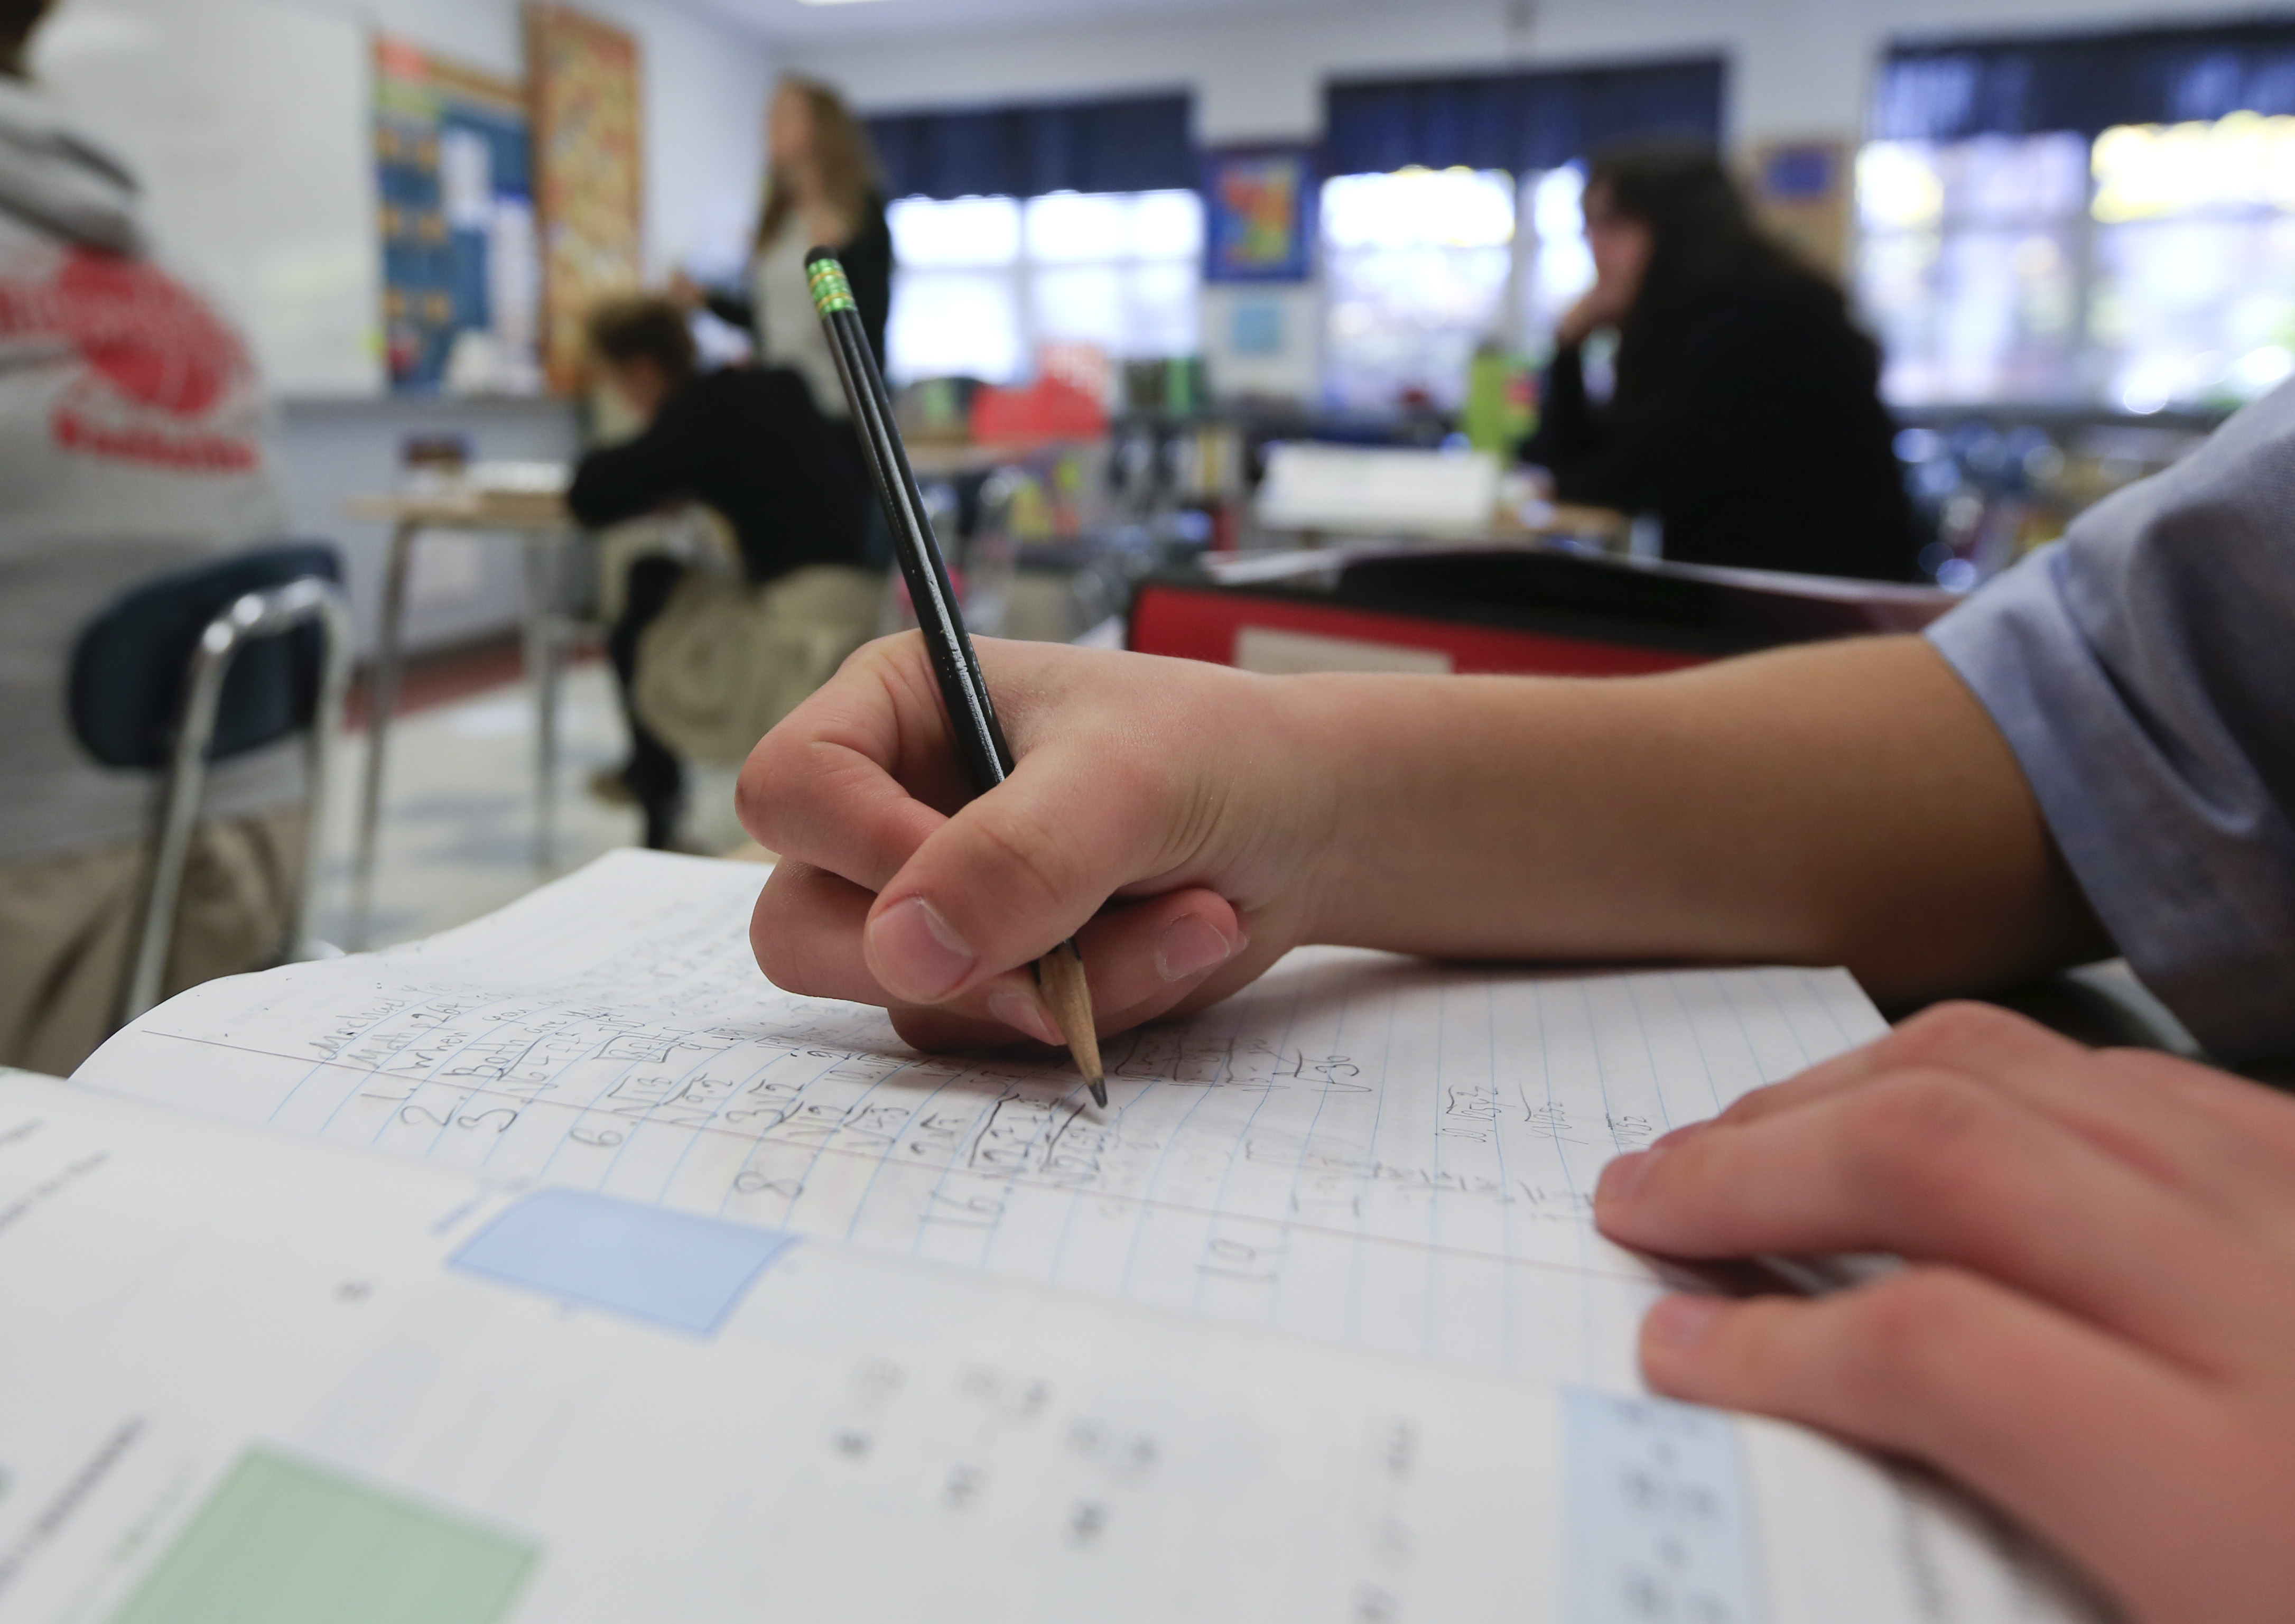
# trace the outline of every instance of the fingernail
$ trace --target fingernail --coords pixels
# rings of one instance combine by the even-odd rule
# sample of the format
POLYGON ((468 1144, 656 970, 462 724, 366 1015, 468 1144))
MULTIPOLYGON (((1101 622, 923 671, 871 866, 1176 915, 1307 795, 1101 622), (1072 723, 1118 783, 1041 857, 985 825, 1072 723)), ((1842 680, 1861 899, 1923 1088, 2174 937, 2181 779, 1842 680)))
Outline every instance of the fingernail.
POLYGON ((1711 1124, 1710 1120, 1701 1120, 1675 1128, 1654 1140, 1648 1147, 1652 1150, 1677 1147, 1705 1130, 1711 1124))
POLYGON ((1642 1335, 1646 1343, 1686 1351, 1702 1343, 1730 1305, 1721 1298, 1677 1293, 1662 1299, 1650 1310, 1644 1322, 1642 1335))
POLYGON ((1235 951, 1233 943, 1198 915, 1188 914, 1171 923, 1163 933, 1156 951, 1158 972, 1165 982, 1180 982, 1225 962, 1235 951))
POLYGON ((986 1008, 991 1017, 1024 1032, 1036 1041, 1057 1048, 1064 1041, 1048 1014, 1036 1001, 1020 992, 1007 990, 993 994, 988 1000, 986 1008))
POLYGON ((1597 1204, 1628 1200, 1641 1183, 1658 1153, 1653 1149, 1625 1153, 1615 1156, 1605 1165, 1598 1178, 1596 1196, 1597 1204))
POLYGON ((893 906, 871 923, 868 934, 868 954, 887 992, 905 1000, 929 1004, 946 995, 973 969, 977 957, 953 926, 924 897, 912 897, 893 906))

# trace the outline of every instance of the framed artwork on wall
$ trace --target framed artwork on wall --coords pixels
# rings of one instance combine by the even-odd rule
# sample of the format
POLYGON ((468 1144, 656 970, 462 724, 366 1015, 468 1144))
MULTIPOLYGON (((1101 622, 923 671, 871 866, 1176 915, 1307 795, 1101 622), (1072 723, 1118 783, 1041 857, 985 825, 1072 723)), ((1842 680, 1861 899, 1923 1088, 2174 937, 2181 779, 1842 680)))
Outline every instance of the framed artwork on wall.
POLYGON ((641 279, 642 168, 639 53, 635 40, 625 31, 562 5, 534 4, 527 10, 529 73, 543 290, 543 363, 552 390, 573 390, 582 371, 584 320, 598 298, 636 290, 641 279))
POLYGON ((1314 149, 1302 145, 1270 145, 1218 150, 1205 155, 1203 189, 1205 209, 1205 281, 1214 282, 1277 282, 1307 281, 1312 271, 1317 175, 1314 149))

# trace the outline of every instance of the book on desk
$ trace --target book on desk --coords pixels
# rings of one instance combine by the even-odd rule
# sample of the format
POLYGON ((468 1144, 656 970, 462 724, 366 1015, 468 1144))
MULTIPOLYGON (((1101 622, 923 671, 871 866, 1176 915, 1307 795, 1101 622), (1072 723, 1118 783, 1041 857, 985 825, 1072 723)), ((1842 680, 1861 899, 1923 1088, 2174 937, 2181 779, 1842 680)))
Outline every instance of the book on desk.
POLYGON ((874 1009, 780 993, 759 975, 745 940, 758 867, 625 851, 456 931, 392 950, 209 983, 118 1033, 68 1082, 0 1075, 0 1616, 166 1624, 212 1619, 1213 1620, 2012 1620, 2095 1616, 2022 1542, 1934 1484, 1788 1426, 1652 1400, 1635 1374, 1634 1332, 1660 1281, 1592 1228, 1587 1195, 1605 1159, 1883 1030, 1845 973, 1757 967, 1676 972, 1454 967, 1357 950, 1303 949, 1224 1005, 1108 1041, 1109 1109, 1093 1111, 1065 1062, 916 1054, 874 1009))

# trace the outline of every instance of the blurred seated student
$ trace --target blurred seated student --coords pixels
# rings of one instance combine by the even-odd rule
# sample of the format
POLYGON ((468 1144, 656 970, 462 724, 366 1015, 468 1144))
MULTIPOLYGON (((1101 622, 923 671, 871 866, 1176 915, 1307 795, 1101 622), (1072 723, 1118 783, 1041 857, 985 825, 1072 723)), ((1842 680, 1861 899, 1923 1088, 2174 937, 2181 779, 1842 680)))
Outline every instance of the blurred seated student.
POLYGON ((681 274, 672 282, 672 297, 752 333, 761 364, 790 368, 804 379, 820 411, 841 421, 849 415, 835 361, 812 301, 804 257, 814 246, 833 249, 845 266, 864 331, 883 365, 894 254, 875 159, 865 127, 833 86, 794 75, 780 81, 768 111, 766 181, 745 293, 705 290, 681 274))
MULTIPOLYGON (((245 345, 221 315, 150 256, 131 174, 27 83, 24 53, 46 0, 0 0, 0 1064, 67 1073, 110 1032, 128 950, 155 786, 151 773, 101 767, 82 750, 70 727, 65 688, 78 635, 110 601, 150 579, 284 534, 284 516, 260 437, 262 396, 245 345)), ((299 869, 301 816, 294 744, 221 764, 208 780, 208 820, 192 853, 167 990, 263 966, 283 937, 299 869)))
POLYGON ((1892 446, 1896 428, 1878 396, 1877 347, 1851 323, 1841 290, 1757 229, 1738 191, 1713 156, 1695 149, 1659 147, 1620 151, 1594 161, 1582 191, 1585 231, 1597 282, 1556 327, 1556 353, 1543 383, 1539 426, 1521 454, 1552 472, 1556 499, 1658 516, 1667 560, 1884 579, 1913 579, 1923 543, 1892 446), (1614 391, 1605 405, 1589 397, 1583 347, 1600 330, 1615 330, 1614 391))
MULTIPOLYGON (((631 440, 591 452, 582 460, 568 492, 568 505, 579 523, 598 527, 690 500, 704 503, 725 518, 737 540, 746 578, 762 584, 809 564, 864 565, 870 490, 859 445, 848 428, 822 417, 803 378, 788 369, 732 368, 700 372, 686 314, 668 298, 636 296, 601 304, 587 324, 590 347, 604 380, 646 426, 631 440)), ((671 558, 648 555, 631 567, 622 615, 610 633, 609 650, 621 686, 633 747, 620 779, 644 813, 646 845, 666 850, 674 845, 684 804, 684 771, 678 756, 644 726, 631 701, 641 632, 661 613, 686 567, 671 558)))
MULTIPOLYGON (((1867 637, 1774 651, 1658 676, 1594 680, 1337 674, 1278 677, 1113 652, 984 641, 979 651, 1018 765, 997 790, 962 805, 926 652, 913 635, 874 643, 757 747, 740 790, 745 824, 782 858, 758 902, 751 938, 765 974, 788 990, 886 1006, 910 1041, 931 1047, 1056 1037, 1027 967, 1070 933, 1082 943, 1104 1031, 1202 1008, 1245 985, 1294 944, 1327 942, 1462 959, 1847 965, 1878 1000, 1902 1006, 2012 982, 2118 951, 2217 1057, 2295 1055, 2295 721, 2285 650, 2295 625, 2295 384, 2240 412, 2179 466, 2100 502, 2046 548, 1917 637, 1867 637)), ((1902 1271, 1817 1302, 1667 1298, 1643 1327, 1643 1367, 1660 1391, 1793 1418, 1949 1472, 2038 1530, 2146 1624, 2295 1620, 2295 1102, 2227 1073, 2153 1054, 2090 1050, 1999 1009, 1947 1005, 1605 1169, 1596 1216, 1622 1243, 1684 1256, 1886 1252, 1909 1261, 1902 1271)))

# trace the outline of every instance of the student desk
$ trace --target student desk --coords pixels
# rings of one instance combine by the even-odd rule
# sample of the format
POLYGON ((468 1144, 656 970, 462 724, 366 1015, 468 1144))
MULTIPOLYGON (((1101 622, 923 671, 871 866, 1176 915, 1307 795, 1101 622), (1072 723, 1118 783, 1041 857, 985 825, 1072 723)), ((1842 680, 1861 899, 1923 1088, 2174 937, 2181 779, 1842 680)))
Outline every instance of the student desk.
POLYGON ((554 862, 558 699, 568 621, 556 608, 562 551, 579 533, 559 494, 550 493, 471 488, 409 495, 376 495, 354 498, 345 507, 349 518, 391 524, 380 618, 369 690, 367 741, 353 873, 352 948, 367 946, 388 737, 403 664, 402 636, 410 562, 418 537, 433 531, 515 535, 524 554, 525 590, 522 625, 526 669, 535 689, 535 811, 533 861, 545 873, 554 862))
POLYGON ((1277 673, 1320 670, 1621 675, 1670 670, 1758 649, 1862 632, 1917 631, 1956 600, 1951 593, 1928 587, 1626 559, 1519 536, 1461 542, 1371 543, 1304 552, 1229 555, 1146 578, 1136 591, 1127 623, 1127 648, 1277 673))

